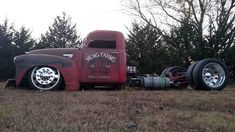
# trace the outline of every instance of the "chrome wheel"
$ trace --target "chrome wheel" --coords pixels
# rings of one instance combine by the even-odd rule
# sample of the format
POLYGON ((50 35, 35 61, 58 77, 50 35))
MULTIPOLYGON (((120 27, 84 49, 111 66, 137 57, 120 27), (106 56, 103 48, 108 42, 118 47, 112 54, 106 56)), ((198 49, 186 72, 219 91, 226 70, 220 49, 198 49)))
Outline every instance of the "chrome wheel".
POLYGON ((211 62, 204 66, 204 67, 202 71, 202 76, 204 83, 210 87, 215 89, 221 86, 225 81, 225 77, 226 77, 224 68, 219 64, 214 62, 211 62))
POLYGON ((36 88, 40 90, 49 90, 53 89, 59 85, 60 85, 61 76, 59 71, 55 68, 48 67, 44 66, 46 67, 36 67, 32 70, 30 78, 31 80, 32 85, 36 88))

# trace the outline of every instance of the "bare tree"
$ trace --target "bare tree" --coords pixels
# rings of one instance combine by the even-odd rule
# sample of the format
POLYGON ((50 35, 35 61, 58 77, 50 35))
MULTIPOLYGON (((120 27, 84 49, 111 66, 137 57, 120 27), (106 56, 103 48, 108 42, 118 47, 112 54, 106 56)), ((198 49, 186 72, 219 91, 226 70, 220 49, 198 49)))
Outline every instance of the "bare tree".
POLYGON ((142 20, 149 24, 154 28, 159 29, 159 24, 164 24, 163 28, 167 27, 170 29, 178 27, 188 22, 194 29, 196 36, 197 43, 194 47, 201 51, 199 56, 204 57, 215 57, 222 54, 232 47, 234 42, 235 34, 235 28, 234 24, 235 18, 235 0, 144 0, 146 1, 140 0, 128 0, 128 8, 132 11, 133 15, 137 16, 142 20))

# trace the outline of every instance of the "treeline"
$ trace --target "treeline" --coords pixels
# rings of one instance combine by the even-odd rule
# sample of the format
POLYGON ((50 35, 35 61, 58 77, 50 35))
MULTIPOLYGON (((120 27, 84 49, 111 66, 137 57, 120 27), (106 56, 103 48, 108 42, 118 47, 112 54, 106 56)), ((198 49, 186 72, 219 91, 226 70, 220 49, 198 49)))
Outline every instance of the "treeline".
MULTIPOLYGON (((177 28, 172 29, 169 33, 163 34, 161 30, 157 30, 147 23, 139 23, 133 22, 131 30, 130 28, 127 40, 126 45, 128 65, 138 66, 137 67, 140 73, 154 73, 161 74, 161 71, 168 67, 177 65, 182 66, 186 68, 192 63, 205 58, 217 58, 224 62, 228 67, 230 74, 230 79, 235 78, 234 74, 235 72, 235 46, 234 41, 229 48, 222 47, 215 51, 214 50, 214 46, 210 46, 206 44, 204 45, 209 47, 201 47, 197 45, 198 41, 194 29, 189 25, 183 25, 177 28), (206 48, 203 50, 200 48, 206 48), (202 52, 206 53, 202 55, 202 52)), ((208 43, 210 42, 204 41, 204 43, 208 43)))
MULTIPOLYGON (((229 69, 231 77, 234 78, 235 68, 235 44, 234 40, 235 34, 234 21, 235 17, 229 19, 220 19, 217 23, 218 25, 213 27, 214 24, 209 25, 206 31, 201 29, 201 25, 192 20, 190 14, 186 17, 182 17, 177 25, 171 26, 168 31, 156 25, 158 22, 148 19, 141 14, 140 19, 143 22, 133 22, 131 27, 128 28, 129 31, 126 40, 126 45, 128 65, 136 66, 141 73, 155 73, 159 74, 167 67, 177 65, 183 66, 187 68, 191 63, 201 59, 215 57, 225 62, 229 69), (201 33, 206 32, 208 33, 201 33)), ((15 70, 13 59, 15 56, 23 54, 30 50, 42 48, 54 48, 77 47, 81 44, 82 40, 76 29, 76 24, 73 24, 70 17, 64 13, 60 16, 56 16, 52 25, 49 27, 47 32, 38 39, 32 38, 30 30, 23 26, 17 31, 11 23, 6 19, 0 26, 0 79, 4 80, 8 78, 14 78, 15 70)), ((224 13, 219 17, 224 18, 229 14, 224 13)), ((138 8, 131 8, 138 10, 138 8)))

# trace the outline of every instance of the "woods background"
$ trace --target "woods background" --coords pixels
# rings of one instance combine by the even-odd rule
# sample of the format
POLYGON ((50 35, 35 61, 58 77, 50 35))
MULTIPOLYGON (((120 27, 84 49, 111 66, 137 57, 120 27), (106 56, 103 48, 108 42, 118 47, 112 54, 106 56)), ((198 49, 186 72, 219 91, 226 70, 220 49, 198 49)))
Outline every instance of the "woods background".
MULTIPOLYGON (((126 45, 128 65, 135 65, 141 73, 156 73, 160 74, 162 70, 169 66, 178 65, 183 66, 187 68, 191 63, 206 58, 217 58, 223 61, 229 68, 231 79, 235 78, 235 25, 235 0, 176 0, 172 1, 168 0, 148 0, 144 1, 138 0, 123 0, 124 5, 128 10, 130 15, 134 15, 137 19, 133 20, 132 27, 127 27, 128 31, 126 39, 126 45)), ((13 62, 14 57, 30 50, 42 48, 54 48, 77 47, 82 43, 82 39, 78 32, 78 31, 70 16, 63 12, 60 16, 56 16, 52 25, 50 25, 47 32, 43 34, 42 33, 40 38, 33 38, 31 35, 32 32, 26 27, 22 26, 18 31, 8 19, 0 21, 0 80, 5 80, 9 78, 14 78, 15 70, 13 62)))

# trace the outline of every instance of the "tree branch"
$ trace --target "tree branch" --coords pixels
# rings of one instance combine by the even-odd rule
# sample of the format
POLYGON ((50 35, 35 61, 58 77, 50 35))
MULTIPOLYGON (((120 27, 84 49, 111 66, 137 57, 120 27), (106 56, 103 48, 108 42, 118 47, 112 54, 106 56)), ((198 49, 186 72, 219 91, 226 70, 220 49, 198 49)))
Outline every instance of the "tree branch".
POLYGON ((165 14, 174 20, 181 23, 181 21, 169 13, 167 11, 162 3, 162 1, 157 1, 157 3, 165 13, 165 14))

